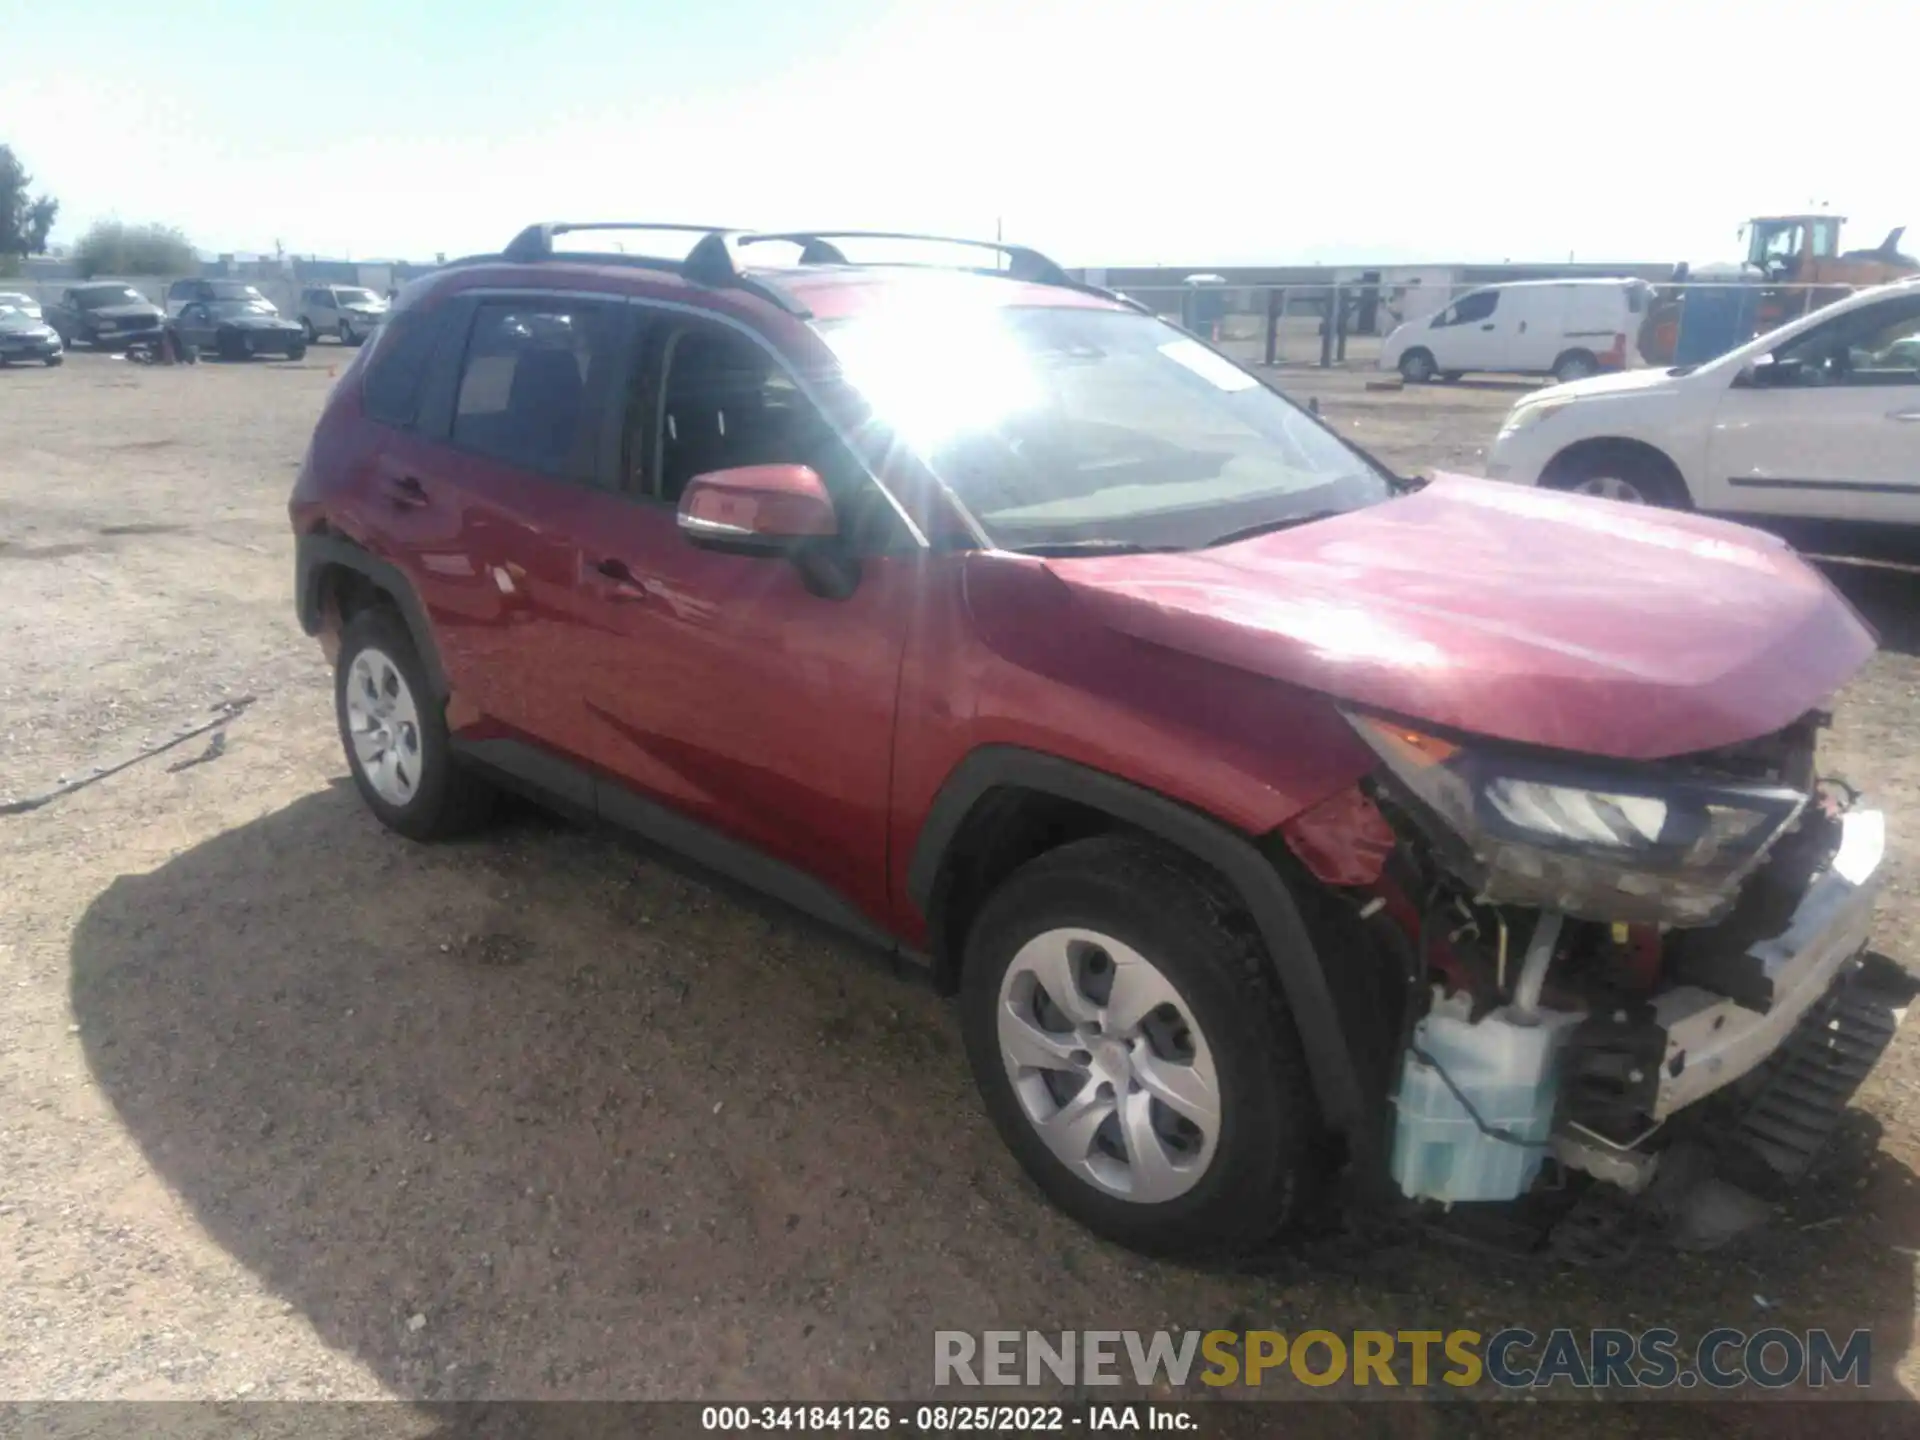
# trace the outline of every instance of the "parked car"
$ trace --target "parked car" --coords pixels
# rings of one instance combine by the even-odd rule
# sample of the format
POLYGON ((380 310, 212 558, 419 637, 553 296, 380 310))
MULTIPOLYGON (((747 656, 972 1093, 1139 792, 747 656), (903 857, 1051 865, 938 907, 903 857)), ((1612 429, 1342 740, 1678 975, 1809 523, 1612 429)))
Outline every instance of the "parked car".
POLYGON ((84 343, 98 349, 124 348, 133 339, 150 337, 158 332, 165 315, 135 288, 119 282, 91 282, 66 288, 58 300, 45 309, 45 318, 68 348, 84 343))
POLYGON ((1382 369, 1398 370, 1409 383, 1457 379, 1469 372, 1551 375, 1564 382, 1637 364, 1635 341, 1653 289, 1636 279, 1578 279, 1518 282, 1484 287, 1459 297, 1437 313, 1396 326, 1384 342, 1378 362, 1382 369))
POLYGON ((187 305, 195 302, 250 301, 278 310, 256 285, 241 280, 200 278, 181 278, 170 283, 165 296, 165 311, 170 316, 178 316, 187 305))
POLYGON ((1756 516, 1901 523, 1920 523, 1920 281, 1906 281, 1856 293, 1704 364, 1602 377, 1534 392, 1512 408, 1487 457, 1489 477, 1632 502, 1756 516))
POLYGON ((0 293, 0 366, 19 361, 35 361, 50 367, 61 365, 64 357, 63 348, 57 332, 36 313, 31 313, 23 307, 11 303, 7 295, 0 293))
POLYGON ((959 1001, 967 1057, 998 1132, 1047 1195, 1098 1233, 1156 1253, 1247 1249, 1301 1225, 1324 1197, 1441 1205, 1641 1188, 1681 1140, 1794 1176, 1813 1158, 1914 991, 1902 970, 1864 952, 1884 850, 1884 818, 1815 763, 1821 708, 1874 651, 1870 630, 1821 575, 1773 537, 1695 516, 1651 516, 1622 527, 1604 502, 1455 477, 1403 481, 1207 345, 1016 246, 1000 272, 847 264, 833 236, 809 235, 794 266, 744 266, 756 236, 707 235, 683 260, 557 252, 549 225, 417 283, 330 393, 290 499, 299 619, 334 664, 336 717, 355 787, 381 824, 426 841, 480 824, 500 784, 647 837, 929 970, 959 1001))
POLYGON ((387 312, 388 302, 364 287, 341 285, 314 285, 302 288, 299 317, 310 342, 316 342, 323 335, 334 336, 346 345, 359 345, 372 335, 387 312))
POLYGON ((22 311, 36 320, 45 319, 41 303, 33 297, 22 292, 12 292, 0 291, 0 306, 22 311))
POLYGON ((298 323, 282 316, 266 301, 232 299, 212 301, 193 301, 187 304, 173 322, 181 337, 197 351, 214 354, 224 360, 243 360, 259 354, 279 354, 296 361, 305 355, 307 348, 305 333, 298 323))

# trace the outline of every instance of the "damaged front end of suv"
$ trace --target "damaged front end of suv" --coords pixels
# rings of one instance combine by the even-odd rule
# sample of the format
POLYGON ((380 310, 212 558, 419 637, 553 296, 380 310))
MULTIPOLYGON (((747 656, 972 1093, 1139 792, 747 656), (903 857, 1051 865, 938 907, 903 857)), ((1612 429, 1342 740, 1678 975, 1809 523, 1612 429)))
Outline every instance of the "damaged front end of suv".
POLYGON ((1377 897, 1412 938, 1409 997, 1391 1083, 1387 1169, 1401 1196, 1446 1207, 1588 1191, 1604 1205, 1644 1195, 1679 1243, 1713 1244, 1765 1212, 1746 1190, 1795 1179, 1805 1171, 1892 1036, 1913 988, 1902 971, 1865 950, 1885 849, 1884 819, 1845 784, 1819 778, 1815 745, 1828 717, 1816 711, 1756 741, 1656 762, 1593 759, 1472 737, 1350 709, 1346 716, 1380 762, 1365 788, 1391 837, 1377 897))

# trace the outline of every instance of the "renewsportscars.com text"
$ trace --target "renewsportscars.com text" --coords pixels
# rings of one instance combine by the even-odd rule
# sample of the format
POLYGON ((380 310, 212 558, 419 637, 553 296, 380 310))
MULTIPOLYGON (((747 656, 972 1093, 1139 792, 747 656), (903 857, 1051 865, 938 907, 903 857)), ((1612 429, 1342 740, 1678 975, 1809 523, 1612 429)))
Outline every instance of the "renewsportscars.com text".
POLYGON ((1871 1381, 1871 1332, 1712 1329, 1689 1346, 1674 1329, 1553 1329, 1542 1333, 1512 1326, 1489 1334, 1473 1330, 1303 1331, 935 1331, 934 1386, 1154 1385, 1223 1387, 1289 1381, 1310 1386, 1409 1387, 1472 1387, 1487 1381, 1506 1389, 1632 1389, 1836 1386, 1867 1387, 1871 1381))

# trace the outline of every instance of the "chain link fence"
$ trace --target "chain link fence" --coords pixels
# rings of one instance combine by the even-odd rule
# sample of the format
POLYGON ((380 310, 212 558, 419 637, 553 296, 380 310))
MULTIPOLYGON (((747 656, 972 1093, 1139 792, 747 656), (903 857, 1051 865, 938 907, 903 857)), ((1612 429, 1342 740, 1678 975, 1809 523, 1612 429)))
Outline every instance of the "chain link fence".
MULTIPOLYGON (((1462 296, 1495 287, 1484 285, 1315 284, 1123 287, 1120 293, 1210 341, 1241 364, 1371 369, 1378 363, 1384 339, 1400 324, 1436 315, 1462 296)), ((1636 333, 1628 335, 1632 354, 1644 365, 1703 361, 1854 292, 1855 286, 1801 285, 1712 280, 1660 284, 1621 278, 1641 290, 1636 333)))

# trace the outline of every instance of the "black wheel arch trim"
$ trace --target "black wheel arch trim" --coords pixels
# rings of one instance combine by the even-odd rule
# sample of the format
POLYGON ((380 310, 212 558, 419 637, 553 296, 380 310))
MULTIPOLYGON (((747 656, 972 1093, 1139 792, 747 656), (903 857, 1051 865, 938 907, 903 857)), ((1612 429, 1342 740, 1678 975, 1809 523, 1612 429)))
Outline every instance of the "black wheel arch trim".
MULTIPOLYGON (((1026 789, 1087 805, 1161 839, 1212 867, 1233 886, 1259 929, 1299 1033, 1322 1116, 1331 1129, 1346 1135, 1356 1154, 1375 1150, 1380 1126, 1367 1103, 1361 1065, 1347 1037, 1334 991, 1303 917, 1281 874, 1251 839, 1192 807, 1119 777, 1052 755, 1015 746, 993 745, 977 748, 956 766, 937 795, 916 843, 906 879, 910 899, 931 922, 950 846, 978 802, 997 789, 1026 789)), ((950 963, 936 953, 936 964, 950 963)))
POLYGON ((409 630, 437 699, 444 700, 451 693, 426 612, 410 579, 398 566, 372 553, 352 540, 330 533, 306 533, 296 539, 296 603, 301 627, 308 636, 318 636, 324 623, 324 580, 328 570, 336 567, 356 572, 394 599, 409 630))

